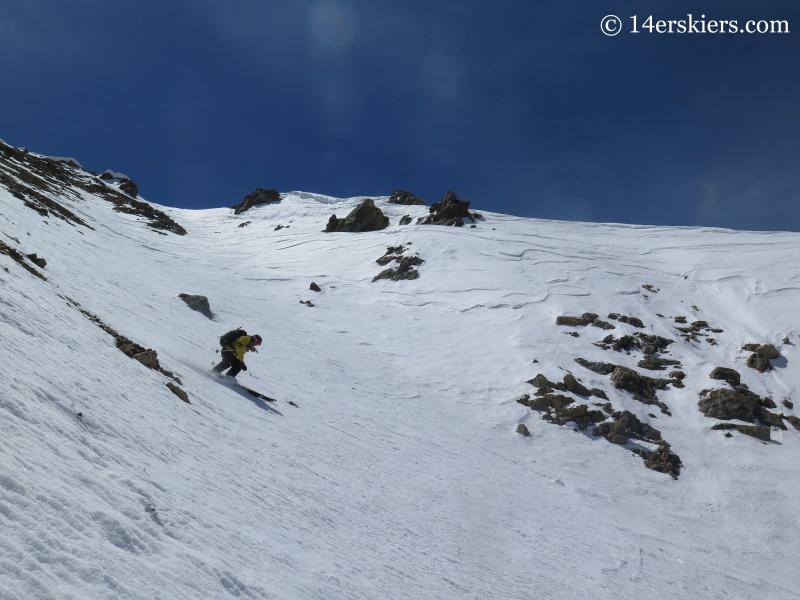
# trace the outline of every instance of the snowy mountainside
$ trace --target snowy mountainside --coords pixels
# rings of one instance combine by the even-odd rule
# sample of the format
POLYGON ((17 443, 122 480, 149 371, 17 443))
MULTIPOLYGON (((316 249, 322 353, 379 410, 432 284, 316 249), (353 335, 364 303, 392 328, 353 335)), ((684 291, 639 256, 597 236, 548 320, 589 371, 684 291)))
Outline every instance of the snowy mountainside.
MULTIPOLYGON (((711 426, 723 422, 699 412, 700 392, 728 386, 708 376, 715 367, 735 368, 750 391, 777 404, 771 412, 793 418, 797 401, 799 234, 553 222, 483 212, 475 228, 397 224, 402 216, 428 214, 425 206, 399 206, 374 198, 392 224, 384 230, 364 233, 322 233, 331 213, 343 217, 364 198, 339 199, 296 191, 235 217, 230 209, 191 211, 152 205, 122 194, 119 180, 103 181, 71 166, 23 156, 4 146, 0 164, 0 320, 3 366, 0 376, 0 595, 4 598, 617 598, 797 598, 800 508, 800 430, 772 426, 769 442, 711 426), (614 411, 627 411, 660 432, 682 464, 678 478, 648 468, 632 449, 654 450, 657 445, 641 439, 615 445, 574 424, 556 425, 517 400, 537 397, 529 381, 538 374, 557 384, 570 372, 584 386, 604 391, 614 411), (670 416, 575 362, 576 358, 625 366, 651 378, 667 378, 670 371, 643 371, 638 347, 622 352, 594 344, 639 332, 674 340, 659 357, 680 361, 684 388, 669 384, 655 392, 670 416), (219 334, 240 325, 265 339, 238 380, 278 400, 265 403, 211 377, 219 334), (165 386, 174 380, 131 359, 80 308, 141 347, 156 349, 161 366, 179 379, 192 404, 185 404, 165 386), (392 246, 423 258, 415 281, 371 281, 384 268, 375 262, 392 246), (764 374, 745 365, 748 342, 773 343, 781 354, 764 374), (615 327, 556 326, 556 317, 589 312, 615 327), (191 310, 177 296, 182 293, 207 295, 215 319, 191 310), (723 332, 693 336, 677 330, 697 320, 723 332), (606 317, 611 314, 640 318, 643 328, 606 317), (47 260, 44 269, 24 260, 31 252, 47 260), (514 432, 525 423, 529 438, 514 432)), ((555 391, 600 412, 606 400, 555 391)))

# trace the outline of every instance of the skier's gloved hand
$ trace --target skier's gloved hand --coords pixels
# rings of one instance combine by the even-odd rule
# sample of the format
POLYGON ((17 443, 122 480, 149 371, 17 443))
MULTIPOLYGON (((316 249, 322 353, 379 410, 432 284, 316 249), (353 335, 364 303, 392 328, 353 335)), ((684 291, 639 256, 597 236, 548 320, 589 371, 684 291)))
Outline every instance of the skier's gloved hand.
POLYGON ((242 364, 242 369, 243 371, 247 371, 248 369, 246 365, 244 364, 242 364))

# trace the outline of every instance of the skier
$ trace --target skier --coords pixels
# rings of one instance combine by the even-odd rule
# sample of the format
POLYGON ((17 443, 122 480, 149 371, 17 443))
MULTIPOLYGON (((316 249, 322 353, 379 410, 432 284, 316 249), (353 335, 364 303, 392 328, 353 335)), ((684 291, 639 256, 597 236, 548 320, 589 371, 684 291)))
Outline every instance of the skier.
MULTIPOLYGON (((226 376, 235 378, 241 370, 247 371, 247 367, 244 363, 244 354, 249 351, 258 353, 257 346, 261 346, 262 338, 258 335, 249 335, 245 334, 237 337, 228 343, 223 343, 223 349, 221 350, 222 360, 219 364, 214 367, 213 371, 220 375, 224 369, 229 368, 226 376)), ((226 341, 221 338, 221 342, 226 341)), ((222 337, 224 338, 230 334, 222 337)))

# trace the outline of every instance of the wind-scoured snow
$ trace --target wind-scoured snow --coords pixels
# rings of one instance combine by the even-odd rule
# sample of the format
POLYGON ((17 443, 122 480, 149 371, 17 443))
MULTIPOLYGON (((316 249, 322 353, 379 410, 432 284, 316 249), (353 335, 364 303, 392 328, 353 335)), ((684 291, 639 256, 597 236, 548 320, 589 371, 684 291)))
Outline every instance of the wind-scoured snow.
MULTIPOLYGON (((716 365, 737 369, 751 390, 779 403, 798 399, 800 351, 781 339, 800 340, 799 234, 542 221, 484 212, 476 227, 397 226, 400 217, 425 215, 428 208, 375 202, 392 221, 386 230, 366 233, 322 233, 332 212, 342 218, 361 201, 298 192, 235 217, 230 209, 192 211, 159 207, 188 231, 187 236, 159 235, 134 216, 113 211, 113 205, 76 190, 56 198, 95 229, 78 228, 40 215, 0 188, 0 239, 13 248, 46 258, 45 281, 34 277, 4 254, 0 259, 0 404, 0 596, 11 599, 80 598, 481 599, 566 598, 797 598, 800 548, 800 431, 773 429, 770 444, 739 434, 726 439, 698 409, 699 391, 724 385, 707 377, 716 365), (659 430, 684 463, 679 480, 648 469, 630 450, 568 426, 555 426, 516 401, 538 372, 557 382, 569 370, 588 387, 603 388, 616 410, 629 410, 659 430), (588 312, 639 316, 648 332, 675 340, 668 357, 681 359, 687 387, 657 392, 673 416, 657 413, 574 362, 576 356, 634 367, 640 357, 592 346, 609 332, 594 328, 558 328, 555 317, 588 312), (210 376, 219 335, 238 326, 265 338, 258 354, 248 354, 240 382, 279 401, 266 404, 210 376), (68 299, 133 341, 157 351, 162 366, 179 377, 192 405, 183 403, 164 385, 169 379, 129 358, 68 299), (415 281, 373 281, 387 247, 402 245, 425 260, 415 281), (764 375, 746 367, 743 343, 773 342, 783 354, 764 375), (715 345, 681 339, 673 316, 701 319, 722 330, 715 345), (178 293, 206 295, 215 316, 213 322, 184 304, 178 293), (528 439, 514 432, 520 421, 532 432, 528 439)), ((617 322, 615 336, 636 330, 617 322)))

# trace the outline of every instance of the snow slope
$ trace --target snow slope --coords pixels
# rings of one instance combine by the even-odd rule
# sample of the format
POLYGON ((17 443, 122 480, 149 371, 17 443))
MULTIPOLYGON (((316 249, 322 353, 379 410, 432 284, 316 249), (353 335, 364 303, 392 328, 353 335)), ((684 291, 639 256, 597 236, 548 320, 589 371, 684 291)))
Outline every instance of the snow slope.
MULTIPOLYGON (((773 429, 770 444, 737 433, 726 439, 697 408, 699 390, 722 386, 707 375, 715 365, 736 368, 752 391, 774 398, 798 401, 797 346, 780 344, 783 336, 799 341, 798 234, 553 222, 486 213, 475 229, 397 224, 402 214, 423 215, 427 208, 398 206, 376 199, 393 224, 382 232, 323 234, 330 213, 344 216, 360 201, 296 192, 234 218, 231 209, 191 211, 159 207, 187 230, 187 236, 162 235, 98 197, 72 188, 50 195, 94 229, 42 216, 0 187, 0 239, 13 248, 47 258, 44 282, 3 254, 0 259, 0 357, 0 598, 500 598, 797 598, 800 545, 800 431, 773 429), (535 390, 525 381, 540 373, 557 382, 567 371, 660 430, 685 465, 678 480, 649 469, 629 450, 568 426, 554 426, 514 400, 535 390), (556 316, 587 312, 638 315, 649 332, 676 340, 668 356, 682 360, 686 387, 658 392, 673 416, 659 414, 573 361, 577 356, 635 366, 641 355, 613 353, 591 345, 609 333, 598 329, 556 327, 556 316), (208 376, 220 334, 239 325, 265 338, 259 354, 249 354, 240 382, 279 400, 265 404, 208 376), (162 366, 178 374, 192 405, 182 402, 164 386, 169 379, 127 357, 68 298, 138 344, 157 350, 162 366), (387 246, 406 245, 424 259, 417 281, 372 281, 387 246), (674 328, 673 316, 704 320, 721 329, 716 345, 683 341, 674 328), (775 343, 783 355, 766 374, 747 368, 741 345, 754 341, 775 343), (208 295, 216 320, 209 320, 177 299, 179 293, 208 295), (532 431, 529 439, 514 433, 521 421, 532 431), (313 280, 323 292, 308 291, 313 280)), ((617 322, 616 336, 636 329, 617 322)))

